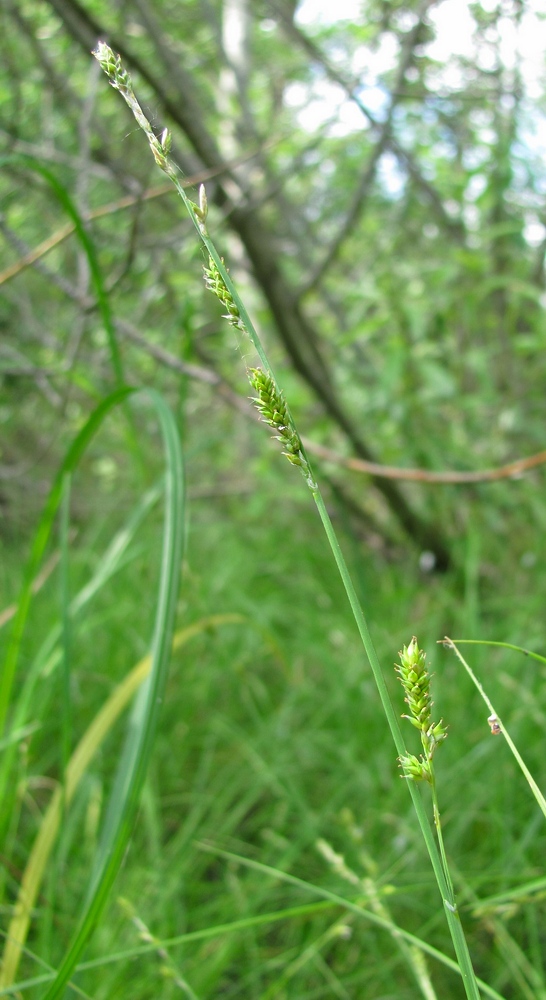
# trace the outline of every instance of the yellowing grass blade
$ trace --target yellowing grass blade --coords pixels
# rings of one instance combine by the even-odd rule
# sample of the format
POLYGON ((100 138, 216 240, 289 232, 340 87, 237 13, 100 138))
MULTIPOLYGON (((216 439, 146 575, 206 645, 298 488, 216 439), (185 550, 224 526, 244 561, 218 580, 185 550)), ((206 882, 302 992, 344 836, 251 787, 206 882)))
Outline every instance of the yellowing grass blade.
MULTIPOLYGON (((0 987, 5 988, 14 982, 22 950, 27 936, 32 910, 40 889, 44 872, 58 833, 63 810, 68 807, 81 779, 102 743, 141 684, 149 674, 152 660, 151 655, 147 655, 133 668, 114 690, 84 734, 71 757, 66 772, 66 782, 63 801, 63 790, 60 786, 55 792, 45 813, 25 869, 13 915, 7 931, 0 981, 0 987)), ((209 628, 229 624, 244 623, 244 617, 235 613, 209 616, 175 633, 172 644, 172 653, 180 648, 193 637, 209 628)))

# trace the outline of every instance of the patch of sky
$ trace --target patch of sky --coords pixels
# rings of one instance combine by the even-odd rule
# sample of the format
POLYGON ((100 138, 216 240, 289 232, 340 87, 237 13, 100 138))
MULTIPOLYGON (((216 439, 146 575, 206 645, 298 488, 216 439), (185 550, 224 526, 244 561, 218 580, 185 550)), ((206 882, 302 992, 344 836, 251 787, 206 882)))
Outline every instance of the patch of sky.
POLYGON ((444 0, 429 11, 428 18, 434 29, 435 33, 434 39, 426 45, 426 53, 429 59, 442 63, 446 63, 455 55, 468 56, 475 28, 475 21, 471 14, 467 0, 444 0))
POLYGON ((465 149, 462 156, 462 161, 464 169, 470 171, 479 169, 485 163, 489 160, 489 150, 483 146, 481 147, 477 147, 465 149))
POLYGON ((436 125, 438 121, 438 116, 436 110, 432 107, 428 105, 424 104, 420 110, 420 117, 424 124, 429 125, 436 125))
MULTIPOLYGON (((299 126, 310 133, 326 126, 328 135, 332 137, 341 137, 369 128, 369 123, 366 117, 353 101, 349 99, 341 86, 326 79, 320 79, 310 85, 295 81, 284 90, 284 105, 295 110, 299 126)), ((363 89, 361 100, 373 118, 380 118, 380 113, 384 113, 389 100, 387 92, 377 87, 363 89)))
POLYGON ((403 32, 409 32, 418 24, 418 16, 416 12, 408 10, 395 11, 393 15, 393 21, 398 29, 403 32))
POLYGON ((297 108, 303 106, 309 99, 310 92, 311 88, 306 84, 299 82, 294 82, 287 86, 284 91, 283 98, 285 106, 292 108, 297 108))
POLYGON ((495 48, 482 45, 478 47, 474 58, 477 68, 483 72, 495 72, 499 67, 499 61, 498 54, 495 48))
MULTIPOLYGON (((518 24, 515 18, 501 15, 495 26, 485 32, 485 41, 478 42, 476 35, 476 26, 471 10, 471 0, 444 0, 429 12, 428 18, 435 31, 435 37, 424 47, 427 57, 444 65, 434 81, 453 89, 458 89, 464 81, 464 70, 453 62, 453 57, 460 57, 474 62, 481 71, 491 71, 502 65, 505 70, 519 68, 526 92, 534 100, 543 94, 544 74, 544 52, 546 48, 546 28, 544 0, 529 0, 523 7, 523 11, 518 24)), ((491 0, 490 4, 482 0, 481 7, 491 13, 498 9, 497 0, 491 0)))
MULTIPOLYGON (((527 0, 518 19, 502 12, 488 42, 480 38, 472 11, 472 0, 442 0, 428 11, 427 19, 434 32, 434 38, 420 47, 422 55, 438 63, 425 69, 425 84, 438 97, 459 91, 467 85, 472 64, 486 71, 497 69, 499 62, 507 74, 516 69, 520 73, 525 97, 533 101, 544 96, 546 77, 544 54, 546 50, 546 0, 527 0)), ((316 76, 316 81, 309 85, 295 83, 288 87, 285 96, 286 105, 296 110, 300 126, 310 132, 326 127, 331 135, 341 137, 367 127, 364 117, 336 84, 316 76)), ((359 45, 350 56, 336 46, 334 55, 348 76, 359 79, 358 97, 374 118, 380 122, 387 113, 390 97, 381 79, 398 65, 401 43, 394 32, 382 32, 374 46, 359 45)), ((363 4, 357 0, 301 0, 296 11, 296 21, 304 30, 332 25, 348 20, 361 21, 363 4)), ((542 115, 539 123, 520 130, 519 141, 534 154, 546 160, 546 121, 542 115)), ((471 123, 481 128, 480 141, 487 144, 496 142, 495 133, 487 128, 491 121, 491 112, 475 109, 470 112, 471 123)), ((411 30, 415 23, 415 12, 400 10, 393 21, 401 32, 411 30)), ((500 98, 501 108, 507 112, 513 109, 514 97, 509 91, 500 98)), ((490 14, 499 10, 498 0, 481 0, 481 8, 490 14)), ((262 24, 264 30, 273 30, 266 18, 262 24)))
POLYGON ((477 128, 483 128, 490 127, 493 121, 493 111, 489 109, 476 108, 471 110, 468 117, 471 125, 477 128))
POLYGON ((381 122, 387 113, 390 102, 390 95, 386 88, 379 84, 367 86, 360 86, 355 92, 355 94, 366 109, 375 120, 381 122))
POLYGON ((339 138, 367 129, 370 125, 354 102, 347 100, 340 106, 336 120, 332 121, 328 129, 328 134, 330 137, 339 138))
POLYGON ((374 46, 362 45, 358 46, 352 55, 350 68, 353 75, 374 82, 383 74, 393 70, 397 65, 400 49, 399 40, 393 32, 384 32, 374 46))
POLYGON ((543 95, 544 87, 545 70, 544 53, 546 49, 546 8, 543 0, 534 0, 524 6, 518 34, 518 48, 520 53, 525 55, 521 65, 521 70, 525 83, 526 92, 531 99, 535 100, 543 95))
POLYGON ((512 150, 517 162, 525 166, 525 177, 528 184, 528 174, 532 175, 534 191, 542 195, 546 195, 546 115, 533 108, 521 117, 517 140, 513 145, 512 150))
POLYGON ((324 126, 338 113, 340 108, 346 100, 345 92, 341 86, 324 78, 316 80, 313 84, 305 84, 301 82, 294 82, 285 89, 284 96, 284 105, 295 110, 299 126, 310 133, 324 126))
POLYGON ((464 193, 464 197, 467 202, 475 202, 483 193, 487 185, 487 177, 483 174, 474 174, 470 179, 467 185, 464 193))
POLYGON ((500 96, 499 104, 502 110, 508 112, 512 111, 514 107, 516 102, 515 95, 510 93, 506 93, 500 96))
POLYGON ((518 142, 515 148, 520 155, 524 155, 524 151, 530 152, 535 155, 542 158, 546 161, 546 116, 534 107, 530 113, 522 115, 522 123, 519 131, 518 142))
POLYGON ((428 67, 425 73, 425 82, 428 89, 432 92, 442 95, 460 91, 464 87, 466 80, 466 75, 462 67, 456 63, 448 63, 443 66, 428 67))
POLYGON ((535 181, 535 190, 542 198, 546 197, 546 178, 540 178, 535 181))
MULTIPOLYGON (((514 22, 505 17, 499 20, 497 25, 498 33, 499 55, 501 64, 507 69, 515 69, 518 61, 518 53, 517 48, 514 44, 514 22)), ((519 39, 519 44, 521 44, 521 39, 519 39)))
POLYGON ((528 245, 536 249, 543 242, 546 237, 546 227, 539 220, 536 216, 532 216, 527 219, 523 232, 523 236, 528 245))
POLYGON ((400 198, 404 191, 406 183, 406 175, 400 168, 398 160, 392 152, 385 152, 381 157, 378 164, 377 175, 378 182, 385 193, 394 200, 400 198))
POLYGON ((342 20, 360 20, 362 13, 362 5, 360 0, 338 0, 334 3, 329 0, 303 0, 298 6, 295 17, 296 23, 303 27, 316 26, 326 26, 334 24, 342 20))
POLYGON ((543 209, 546 195, 546 176, 544 172, 544 163, 542 159, 530 158, 528 150, 524 150, 524 155, 519 158, 514 158, 512 165, 513 188, 517 193, 518 204, 523 198, 527 199, 527 203, 543 209))
POLYGON ((491 128, 483 128, 478 131, 477 137, 482 144, 486 146, 491 146, 496 144, 498 140, 498 136, 496 131, 491 128))

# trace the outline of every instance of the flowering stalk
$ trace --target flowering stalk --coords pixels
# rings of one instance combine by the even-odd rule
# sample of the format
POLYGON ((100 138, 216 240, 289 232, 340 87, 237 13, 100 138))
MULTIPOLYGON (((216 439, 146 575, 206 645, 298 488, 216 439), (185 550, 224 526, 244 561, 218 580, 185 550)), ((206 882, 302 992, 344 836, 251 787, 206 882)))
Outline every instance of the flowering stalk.
POLYGON ((432 759, 438 745, 447 738, 447 731, 441 720, 436 724, 431 721, 431 710, 433 704, 430 693, 430 676, 425 666, 426 654, 418 648, 417 640, 414 636, 409 645, 399 652, 401 663, 394 666, 405 692, 405 699, 411 714, 405 714, 401 717, 408 719, 420 732, 423 752, 419 759, 413 755, 403 755, 398 758, 405 777, 411 780, 425 780, 434 785, 434 776, 432 759))
POLYGON ((432 722, 431 713, 433 704, 430 692, 430 675, 426 667, 426 655, 418 646, 417 640, 414 636, 409 645, 399 652, 400 662, 395 668, 405 692, 405 699, 410 713, 402 716, 410 721, 412 725, 420 731, 423 753, 418 757, 412 754, 403 754, 398 758, 404 777, 410 781, 427 781, 431 787, 434 823, 445 877, 454 901, 454 890, 444 845, 437 794, 433 758, 437 748, 447 737, 447 729, 441 720, 437 723, 432 722))
POLYGON ((115 53, 106 43, 99 41, 96 48, 92 53, 107 76, 112 87, 121 94, 147 138, 156 163, 176 186, 185 201, 191 208, 196 222, 202 233, 206 233, 205 223, 207 212, 206 196, 204 186, 200 187, 200 204, 198 205, 191 201, 183 192, 180 185, 176 166, 168 157, 172 143, 172 134, 167 128, 163 129, 160 139, 156 136, 135 95, 130 75, 123 66, 120 55, 115 53))
MULTIPOLYGON (((265 421, 273 427, 291 464, 299 466, 311 490, 339 571, 374 677, 393 738, 401 759, 405 749, 400 728, 362 608, 322 496, 314 477, 283 395, 277 384, 268 358, 250 317, 206 228, 207 207, 204 187, 200 189, 199 206, 189 199, 179 179, 176 167, 169 161, 170 135, 165 129, 160 140, 156 137, 134 94, 129 77, 117 56, 102 42, 93 53, 108 76, 113 87, 119 91, 131 109, 138 123, 146 133, 156 163, 172 180, 208 253, 208 265, 205 269, 206 284, 217 296, 226 310, 225 315, 232 326, 247 334, 258 355, 262 367, 250 369, 249 379, 256 393, 255 401, 265 421)), ((480 1000, 478 987, 454 898, 452 885, 444 870, 446 865, 443 850, 441 859, 420 797, 412 782, 407 782, 442 897, 459 964, 460 970, 468 1000, 480 1000)), ((430 737, 440 742, 440 733, 431 732, 430 737)))
POLYGON ((116 55, 108 45, 99 41, 93 54, 108 77, 112 86, 119 91, 131 110, 137 122, 146 134, 157 165, 169 176, 175 176, 175 169, 168 159, 172 139, 171 134, 166 128, 159 139, 155 134, 134 93, 130 76, 123 66, 120 55, 116 55))
MULTIPOLYGON (((274 428, 276 439, 280 441, 285 450, 282 452, 291 464, 300 468, 311 490, 316 491, 317 487, 299 435, 287 406, 284 396, 271 371, 265 371, 260 368, 250 368, 247 372, 250 384, 258 395, 252 398, 264 421, 274 428)), ((209 266, 204 268, 206 286, 219 300, 226 310, 224 317, 237 330, 248 335, 248 331, 242 318, 239 308, 227 286, 221 273, 213 258, 209 255, 209 266)))

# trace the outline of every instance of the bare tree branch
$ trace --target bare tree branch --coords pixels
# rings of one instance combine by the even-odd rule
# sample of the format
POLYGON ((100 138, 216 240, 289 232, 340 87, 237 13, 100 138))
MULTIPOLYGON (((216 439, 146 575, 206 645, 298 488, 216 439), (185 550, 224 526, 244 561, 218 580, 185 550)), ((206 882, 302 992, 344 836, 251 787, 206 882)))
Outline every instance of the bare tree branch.
MULTIPOLYGON (((343 456, 305 436, 302 440, 308 452, 325 461, 341 465, 348 469, 366 474, 377 479, 419 482, 425 484, 460 485, 492 482, 510 478, 519 478, 526 472, 546 463, 546 450, 492 469, 468 471, 452 470, 440 471, 384 465, 379 463, 343 456)), ((220 374, 211 368, 184 361, 161 346, 152 343, 127 319, 116 319, 115 325, 118 332, 163 366, 180 374, 214 387, 216 394, 248 419, 259 422, 260 418, 256 410, 248 405, 248 398, 236 392, 220 374)), ((62 291, 83 308, 90 311, 95 305, 90 297, 83 298, 77 287, 48 270, 46 275, 58 284, 62 291)), ((2 368, 0 374, 34 377, 49 377, 61 374, 66 369, 52 370, 27 365, 17 368, 2 368)))
MULTIPOLYGON (((282 340, 297 371, 311 387, 331 417, 346 434, 359 457, 367 461, 375 461, 374 456, 341 404, 333 387, 329 370, 321 356, 318 333, 299 307, 294 291, 281 271, 273 249, 274 238, 258 212, 250 212, 244 202, 236 195, 242 193, 233 172, 227 172, 212 194, 214 199, 221 208, 231 203, 230 223, 241 239, 251 262, 255 277, 269 305, 282 340)), ((213 138, 206 129, 193 77, 183 68, 179 54, 174 59, 165 40, 154 39, 155 48, 161 51, 162 64, 168 66, 169 73, 155 74, 128 50, 125 39, 115 38, 95 21, 75 0, 48 0, 77 41, 89 52, 99 38, 109 37, 113 47, 118 50, 126 63, 142 75, 163 105, 165 114, 180 126, 203 163, 211 169, 225 166, 213 138)), ((439 529, 421 518, 412 508, 396 484, 388 479, 378 479, 377 484, 391 509, 410 538, 422 548, 434 551, 438 568, 446 568, 450 561, 448 547, 439 529)))
POLYGON ((355 227, 363 211, 374 180, 378 163, 385 150, 392 141, 391 129, 394 110, 401 99, 403 82, 407 71, 414 59, 414 49, 419 39, 423 23, 421 18, 430 5, 430 0, 422 6, 421 15, 414 27, 406 36, 387 115, 379 128, 376 141, 359 183, 354 192, 347 214, 338 232, 300 293, 301 297, 317 286, 338 255, 343 244, 355 227))
MULTIPOLYGON (((271 5, 288 36, 294 39, 316 64, 321 66, 331 80, 342 87, 352 102, 356 105, 380 139, 382 126, 365 105, 359 96, 357 86, 335 67, 321 51, 316 43, 307 36, 296 24, 283 3, 272 2, 271 5)), ((460 222, 451 218, 446 211, 439 195, 434 187, 424 176, 413 156, 403 147, 390 132, 386 138, 386 146, 390 148, 400 163, 427 199, 438 221, 451 236, 460 241, 464 235, 464 230, 460 222)), ((419 24, 429 8, 439 0, 423 0, 419 13, 419 24)))
POLYGON ((518 459, 505 465, 491 469, 464 472, 458 470, 434 471, 422 469, 381 465, 343 456, 328 448, 305 439, 304 443, 307 450, 321 459, 342 465, 349 469, 370 475, 402 481, 418 482, 427 484, 458 485, 492 482, 504 479, 519 478, 523 473, 546 463, 546 450, 525 458, 518 459))
MULTIPOLYGON (((75 232, 75 224, 67 223, 32 250, 28 249, 20 259, 0 273, 0 285, 14 277, 27 267, 42 257, 65 240, 75 232)), ((107 204, 91 211, 81 213, 83 221, 89 222, 132 207, 142 202, 176 193, 172 183, 168 182, 145 190, 137 196, 129 195, 107 204)), ((181 181, 182 187, 193 187, 222 174, 225 170, 257 155, 256 151, 239 158, 221 169, 203 170, 181 181)))

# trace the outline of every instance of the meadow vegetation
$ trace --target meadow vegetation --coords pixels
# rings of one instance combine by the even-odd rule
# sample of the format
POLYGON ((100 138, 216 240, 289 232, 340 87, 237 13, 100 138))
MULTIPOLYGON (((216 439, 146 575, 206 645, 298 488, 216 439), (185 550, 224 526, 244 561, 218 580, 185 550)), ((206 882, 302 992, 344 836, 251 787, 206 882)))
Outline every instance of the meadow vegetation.
POLYGON ((307 22, 304 3, 187 0, 181 5, 25 0, 8 8, 0 80, 2 139, 0 283, 2 453, 0 759, 3 961, 0 996, 251 998, 546 998, 544 805, 546 698, 544 431, 545 172, 536 137, 544 118, 544 70, 534 76, 524 47, 544 21, 518 3, 466 3, 470 48, 441 55, 446 3, 363 1, 358 18, 307 22), (102 66, 127 100, 128 70, 143 112, 111 90, 90 50, 106 39, 122 64, 99 48, 102 66), (500 643, 458 646, 486 692, 486 704, 445 636, 500 643))

